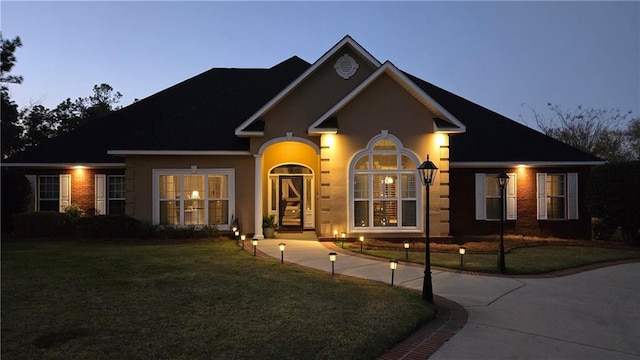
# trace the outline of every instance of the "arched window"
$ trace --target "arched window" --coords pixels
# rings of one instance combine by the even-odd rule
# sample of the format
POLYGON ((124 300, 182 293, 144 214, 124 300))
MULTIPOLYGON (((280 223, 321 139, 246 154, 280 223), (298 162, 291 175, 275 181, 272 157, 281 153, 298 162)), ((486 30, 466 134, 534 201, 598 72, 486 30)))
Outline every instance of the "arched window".
POLYGON ((385 232, 383 231, 413 230, 417 229, 418 203, 417 176, 416 165, 418 161, 415 155, 403 148, 401 143, 395 136, 384 133, 373 138, 366 149, 358 153, 351 162, 350 173, 352 188, 350 192, 351 209, 350 214, 350 226, 353 231, 363 230, 385 232))

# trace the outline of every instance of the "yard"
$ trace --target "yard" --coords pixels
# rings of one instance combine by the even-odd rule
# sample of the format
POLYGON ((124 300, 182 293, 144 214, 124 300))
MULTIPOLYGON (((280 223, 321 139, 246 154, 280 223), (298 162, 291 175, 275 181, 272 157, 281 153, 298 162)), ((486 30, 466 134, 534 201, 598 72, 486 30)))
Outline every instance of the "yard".
POLYGON ((56 241, 2 241, 2 317, 2 359, 70 359, 87 358, 186 359, 207 358, 226 359, 249 358, 274 359, 372 359, 408 336, 434 315, 434 308, 426 304, 416 292, 379 283, 328 274, 273 260, 256 258, 243 251, 232 240, 146 245, 56 241))

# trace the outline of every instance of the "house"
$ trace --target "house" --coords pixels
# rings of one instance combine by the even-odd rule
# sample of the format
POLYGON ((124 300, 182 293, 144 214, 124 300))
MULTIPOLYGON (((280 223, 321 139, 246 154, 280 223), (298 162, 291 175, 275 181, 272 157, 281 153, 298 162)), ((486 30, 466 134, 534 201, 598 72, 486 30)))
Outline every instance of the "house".
POLYGON ((592 167, 604 161, 569 146, 398 69, 392 62, 381 62, 348 35, 312 64, 294 56, 268 69, 215 68, 159 92, 74 131, 16 155, 1 164, 22 170, 32 183, 35 196, 33 209, 62 211, 69 203, 104 214, 126 214, 141 220, 169 226, 214 225, 227 230, 236 219, 243 232, 263 238, 262 217, 266 214, 275 214, 281 227, 288 230, 313 230, 321 238, 344 232, 347 236, 396 237, 424 237, 426 210, 432 237, 462 236, 499 233, 500 192, 494 177, 504 170, 510 178, 506 188, 506 232, 525 235, 590 238, 590 217, 585 206, 585 186, 592 167), (426 207, 426 191, 415 169, 429 156, 438 168, 435 183, 429 188, 430 202, 426 207))

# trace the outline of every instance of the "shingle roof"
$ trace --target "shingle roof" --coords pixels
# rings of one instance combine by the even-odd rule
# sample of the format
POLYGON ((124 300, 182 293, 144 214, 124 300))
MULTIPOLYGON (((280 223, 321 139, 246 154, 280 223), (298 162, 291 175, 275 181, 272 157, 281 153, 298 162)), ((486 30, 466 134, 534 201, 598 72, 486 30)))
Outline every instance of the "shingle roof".
MULTIPOLYGON (((72 132, 50 140, 39 146, 15 155, 4 162, 15 163, 122 163, 122 158, 107 154, 107 150, 249 151, 249 139, 235 136, 235 129, 312 65, 295 56, 269 69, 228 69, 214 68, 157 93, 72 132)), ((450 161, 455 162, 591 162, 602 160, 569 146, 494 112, 409 74, 405 75, 466 126, 466 133, 452 135, 450 143, 450 161)), ((265 126, 261 120, 252 125, 251 130, 259 131, 265 126)), ((329 120, 324 126, 336 126, 329 120)))

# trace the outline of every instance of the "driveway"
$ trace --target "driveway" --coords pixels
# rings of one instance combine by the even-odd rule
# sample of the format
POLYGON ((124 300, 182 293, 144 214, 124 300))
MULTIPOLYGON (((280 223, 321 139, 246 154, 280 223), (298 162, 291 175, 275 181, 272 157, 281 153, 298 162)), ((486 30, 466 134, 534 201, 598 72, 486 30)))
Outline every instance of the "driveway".
MULTIPOLYGON (((432 268, 434 294, 458 303, 468 312, 467 324, 433 354, 431 359, 640 359, 640 262, 601 268, 563 277, 542 278, 476 275, 432 268)), ((328 251, 336 251, 332 244, 291 239, 262 239, 257 249, 269 256, 280 259, 279 242, 287 243, 284 255, 284 261, 331 272, 328 251)), ((335 266, 336 273, 390 283, 391 278, 388 262, 339 251, 335 266)), ((401 263, 395 274, 395 285, 422 290, 424 268, 401 263)))

